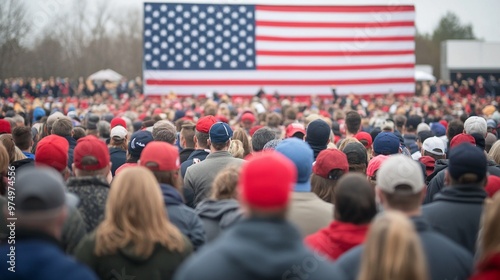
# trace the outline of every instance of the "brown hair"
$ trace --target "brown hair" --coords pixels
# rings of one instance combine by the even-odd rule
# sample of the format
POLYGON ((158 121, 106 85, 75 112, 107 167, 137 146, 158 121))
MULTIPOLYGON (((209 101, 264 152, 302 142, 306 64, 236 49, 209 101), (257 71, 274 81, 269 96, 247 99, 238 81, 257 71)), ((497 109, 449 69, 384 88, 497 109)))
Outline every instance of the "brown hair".
POLYGON ((212 192, 210 198, 214 200, 233 199, 237 199, 237 186, 239 177, 240 167, 232 166, 227 166, 218 173, 213 182, 212 187, 212 192))
POLYGON ((329 203, 333 203, 333 199, 337 182, 340 177, 344 175, 343 171, 339 169, 334 169, 330 173, 334 179, 328 179, 312 173, 311 178, 311 191, 314 193, 324 201, 329 203))
POLYGON ((15 148, 15 144, 13 138, 11 134, 4 134, 0 135, 0 140, 6 149, 7 152, 9 156, 9 163, 11 163, 14 161, 16 152, 15 148))
POLYGON ((128 149, 127 136, 126 136, 123 138, 117 137, 119 136, 115 136, 111 138, 110 137, 110 142, 108 146, 108 147, 113 148, 119 148, 125 151, 128 149))
POLYGON ((20 148, 18 149, 24 150, 28 150, 32 144, 32 134, 31 129, 32 128, 23 126, 21 127, 17 127, 13 129, 12 136, 16 146, 20 148))
POLYGON ((243 145, 244 154, 243 152, 243 158, 247 156, 247 155, 251 153, 251 148, 249 139, 247 133, 241 128, 237 128, 233 133, 233 140, 240 140, 243 145))
POLYGON ((376 218, 370 227, 365 244, 363 252, 358 280, 398 279, 413 280, 428 280, 426 258, 424 254, 420 240, 413 225, 410 220, 401 213, 394 211, 387 211, 376 218))
POLYGON ((158 243, 172 251, 182 252, 187 248, 184 239, 180 231, 169 220, 158 184, 152 173, 144 167, 129 167, 116 176, 112 184, 106 205, 105 218, 96 231, 95 255, 100 256, 114 254, 120 249, 133 244, 134 254, 144 257, 148 257, 153 253, 154 247, 158 243))
POLYGON ((500 219, 500 193, 496 193, 492 198, 487 198, 485 201, 485 205, 484 210, 482 215, 481 224, 482 231, 480 231, 479 242, 479 250, 480 254, 478 260, 480 262, 482 262, 493 254, 500 252, 500 225, 498 222, 500 219))
POLYGON ((346 113, 345 121, 346 129, 349 133, 354 134, 355 134, 359 131, 361 124, 361 117, 359 113, 355 111, 350 111, 346 113))
POLYGON ((488 153, 488 157, 492 160, 497 164, 500 164, 500 141, 497 140, 492 146, 489 152, 488 153))

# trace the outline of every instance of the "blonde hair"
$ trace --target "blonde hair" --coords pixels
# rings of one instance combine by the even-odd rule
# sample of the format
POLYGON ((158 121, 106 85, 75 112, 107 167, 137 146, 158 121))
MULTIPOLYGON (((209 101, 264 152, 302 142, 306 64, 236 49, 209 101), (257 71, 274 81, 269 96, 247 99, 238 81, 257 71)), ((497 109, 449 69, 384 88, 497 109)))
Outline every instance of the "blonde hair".
POLYGON ((5 147, 1 141, 0 143, 0 174, 6 174, 7 170, 9 166, 9 155, 5 147))
POLYGON ((96 239, 95 254, 98 256, 114 254, 119 249, 132 244, 135 254, 145 257, 150 256, 153 252, 155 245, 159 243, 170 250, 180 252, 184 251, 186 245, 180 232, 168 219, 159 185, 151 172, 146 167, 129 167, 115 177, 111 186, 105 210, 105 218, 96 231, 96 239))
POLYGON ((479 262, 483 261, 494 253, 500 252, 500 224, 497 222, 500 218, 500 193, 496 193, 492 198, 487 198, 485 202, 485 207, 482 216, 481 224, 482 231, 480 232, 479 243, 479 262))
POLYGON ((496 164, 500 164, 500 142, 498 139, 492 146, 488 154, 489 158, 495 162, 496 164))
POLYGON ((421 244, 420 240, 411 221, 401 213, 394 211, 387 211, 375 218, 370 227, 365 244, 358 280, 376 280, 380 279, 397 280, 401 279, 410 280, 424 280, 428 279, 426 260, 421 244))
POLYGON ((233 134, 233 141, 236 140, 237 140, 241 141, 243 148, 244 152, 243 157, 245 157, 249 154, 251 153, 251 146, 248 134, 241 128, 237 129, 236 129, 233 134))
POLYGON ((27 158, 21 150, 16 146, 15 149, 15 153, 13 162, 14 161, 16 161, 20 160, 25 159, 27 158))
POLYGON ((244 152, 243 143, 239 140, 232 140, 230 144, 228 152, 234 157, 237 158, 243 159, 245 151, 244 152))
POLYGON ((338 147, 339 150, 342 151, 344 150, 346 146, 350 143, 360 143, 360 141, 353 137, 349 137, 351 138, 347 138, 343 139, 338 147))
POLYGON ((212 190, 211 199, 218 200, 226 199, 237 198, 237 190, 236 192, 239 176, 240 166, 227 166, 218 173, 214 180, 212 186, 212 190))
POLYGON ((16 148, 12 135, 10 134, 3 134, 1 135, 0 136, 0 140, 5 148, 9 156, 9 163, 10 163, 14 162, 15 158, 15 146, 16 148))

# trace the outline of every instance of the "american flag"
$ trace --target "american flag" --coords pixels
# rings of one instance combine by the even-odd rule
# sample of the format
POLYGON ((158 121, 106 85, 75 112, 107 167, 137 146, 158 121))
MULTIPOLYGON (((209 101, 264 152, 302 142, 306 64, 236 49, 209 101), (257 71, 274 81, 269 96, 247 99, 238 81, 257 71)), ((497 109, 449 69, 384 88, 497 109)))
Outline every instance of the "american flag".
POLYGON ((154 3, 144 3, 144 66, 145 94, 159 95, 174 92, 180 95, 198 94, 214 91, 236 95, 254 95, 260 88, 269 93, 279 92, 284 95, 331 95, 331 85, 336 86, 338 94, 385 94, 389 93, 410 94, 414 92, 414 62, 415 10, 413 6, 287 6, 212 4, 154 3))

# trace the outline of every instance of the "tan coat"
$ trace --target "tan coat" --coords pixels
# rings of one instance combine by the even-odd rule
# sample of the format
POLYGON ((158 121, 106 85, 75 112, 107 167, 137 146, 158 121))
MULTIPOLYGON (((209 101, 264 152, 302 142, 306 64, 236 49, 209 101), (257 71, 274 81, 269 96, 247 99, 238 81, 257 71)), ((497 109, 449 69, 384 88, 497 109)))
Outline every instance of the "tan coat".
POLYGON ((334 208, 333 204, 325 202, 312 192, 293 192, 288 212, 287 219, 297 227, 301 233, 303 237, 315 233, 320 229, 329 225, 333 219, 333 212, 334 208))

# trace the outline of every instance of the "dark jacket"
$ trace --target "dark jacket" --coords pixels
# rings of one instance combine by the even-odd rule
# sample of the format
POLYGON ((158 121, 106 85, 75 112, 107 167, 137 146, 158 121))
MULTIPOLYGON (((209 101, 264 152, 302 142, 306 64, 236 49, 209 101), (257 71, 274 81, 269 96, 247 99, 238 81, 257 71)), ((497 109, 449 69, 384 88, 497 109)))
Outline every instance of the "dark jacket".
POLYGON ((152 254, 148 257, 138 256, 134 251, 131 245, 118 250, 115 254, 102 256, 96 256, 94 252, 96 244, 95 233, 92 233, 84 238, 79 245, 75 256, 77 260, 85 264, 90 268, 98 275, 100 279, 112 280, 116 279, 155 280, 171 279, 176 270, 183 261, 192 251, 191 245, 186 238, 184 240, 186 247, 184 252, 171 251, 160 244, 156 244, 152 254))
POLYGON ((174 225, 178 227, 181 232, 189 238, 195 250, 196 250, 205 243, 206 238, 202 223, 200 219, 192 209, 184 204, 181 194, 172 186, 165 184, 160 184, 161 189, 168 214, 170 220, 174 225))
POLYGON ((416 142, 417 140, 417 136, 414 134, 405 134, 403 137, 404 141, 404 145, 409 149, 411 154, 412 154, 418 151, 418 146, 416 142))
POLYGON ((33 280, 31 279, 48 280, 58 279, 65 280, 87 280, 98 279, 96 275, 85 266, 78 263, 72 258, 65 255, 59 246, 58 241, 54 238, 42 232, 24 231, 17 229, 15 243, 15 272, 8 271, 10 265, 7 260, 10 249, 10 244, 5 243, 0 246, 0 279, 5 280, 33 280))
POLYGON ((226 199, 217 201, 213 200, 207 200, 203 201, 196 207, 195 211, 200 218, 203 224, 204 229, 206 234, 207 242, 214 240, 220 233, 222 231, 233 224, 241 219, 242 215, 239 209, 239 204, 237 200, 233 199, 226 199))
MULTIPOLYGON (((427 259, 430 279, 435 280, 453 279, 456 280, 468 279, 473 271, 473 258, 471 254, 464 249, 440 234, 432 230, 429 224, 421 217, 413 217, 412 220, 414 224, 421 241, 423 249, 427 259)), ((341 256, 336 262, 350 280, 356 279, 360 268, 363 249, 363 245, 360 245, 341 256)))
POLYGON ((65 136, 64 138, 68 141, 69 145, 68 158, 68 167, 71 171, 72 169, 72 165, 74 161, 74 150, 76 146, 77 142, 73 137, 69 136, 65 136))
POLYGON ((194 150, 190 155, 186 161, 182 162, 181 167, 181 175, 184 179, 188 166, 189 167, 194 164, 198 163, 206 159, 210 152, 209 150, 201 149, 197 149, 199 150, 194 150))
MULTIPOLYGON (((445 182, 445 171, 448 165, 448 160, 438 160, 436 162, 435 169, 434 173, 430 176, 429 182, 426 195, 423 204, 428 204, 434 200, 434 196, 438 193, 443 189, 445 185, 444 180, 445 182), (434 178, 431 176, 435 174, 434 178)), ((488 161, 488 170, 489 174, 495 176, 500 177, 500 169, 498 165, 492 161, 488 161)))
POLYGON ((114 147, 113 148, 109 148, 110 160, 112 164, 111 170, 112 176, 115 176, 115 171, 122 165, 126 162, 126 151, 122 149, 114 147))
POLYGON ((224 232, 214 241, 206 246, 195 255, 186 261, 175 275, 174 279, 182 280, 201 279, 209 280, 213 279, 222 280, 226 279, 231 280, 236 279, 240 280, 269 279, 344 279, 344 276, 334 264, 328 263, 323 258, 314 254, 303 244, 301 236, 296 228, 284 220, 251 218, 243 220, 235 224, 224 232), (314 263, 314 270, 309 268, 314 263))
POLYGON ((428 220, 435 230, 441 233, 465 248, 474 255, 475 247, 480 224, 480 220, 483 208, 483 203, 487 195, 483 187, 473 184, 468 185, 457 185, 444 188, 440 193, 435 196, 433 202, 422 207, 424 217, 428 220))
POLYGON ((78 209, 86 225, 86 231, 89 232, 93 231, 104 218, 105 207, 109 191, 109 185, 103 177, 84 176, 86 177, 74 177, 69 179, 67 183, 68 191, 78 196, 80 200, 78 207, 78 209))
POLYGON ((179 154, 181 164, 187 160, 193 151, 195 151, 195 149, 193 148, 185 148, 181 150, 179 154))

